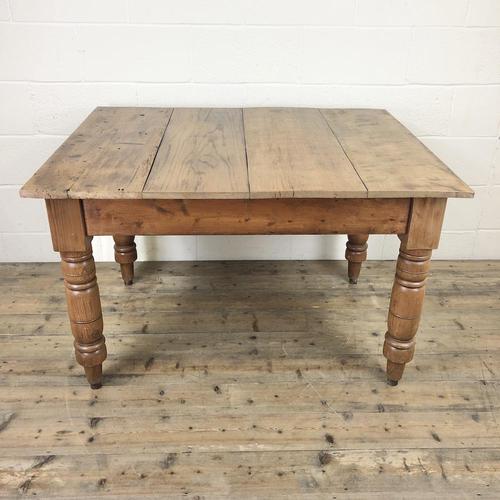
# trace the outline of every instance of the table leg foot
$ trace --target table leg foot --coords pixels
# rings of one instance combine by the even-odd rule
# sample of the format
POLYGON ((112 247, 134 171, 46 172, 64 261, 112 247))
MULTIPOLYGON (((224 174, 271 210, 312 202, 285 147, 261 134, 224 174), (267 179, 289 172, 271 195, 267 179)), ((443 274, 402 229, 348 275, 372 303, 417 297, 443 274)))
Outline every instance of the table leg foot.
POLYGON ((84 367, 87 380, 89 382, 91 389, 100 389, 102 386, 102 364, 97 365, 88 367, 84 367))
POLYGON ((120 264, 121 273, 123 281, 126 286, 129 286, 133 284, 134 276, 134 265, 129 263, 125 264, 120 264))
POLYGON ((387 381, 388 385, 394 386, 398 385, 399 380, 401 379, 405 368, 405 364, 401 364, 395 363, 387 359, 387 381))
POLYGON ((346 246, 345 258, 348 260, 348 273, 349 283, 353 284, 357 284, 361 269, 362 264, 367 258, 367 246, 368 234, 349 234, 346 246))
POLYGON ((86 250, 77 252, 61 252, 62 266, 70 323, 74 338, 75 356, 78 363, 84 367, 89 382, 94 389, 101 385, 102 363, 108 357, 103 333, 103 323, 100 299, 95 270, 95 263, 92 255, 91 238, 88 238, 86 250))
POLYGON ((126 286, 132 285, 134 277, 134 263, 137 258, 137 254, 136 245, 134 241, 135 236, 127 235, 128 236, 118 235, 113 236, 115 244, 114 246, 115 254, 115 261, 120 264, 122 278, 126 286))
POLYGON ((415 336, 418 330, 425 292, 425 286, 430 264, 431 250, 410 250, 406 248, 406 240, 403 236, 397 264, 396 274, 392 291, 388 317, 388 330, 385 336, 383 352, 387 360, 387 377, 392 386, 402 378, 405 364, 412 360, 415 348, 415 336))

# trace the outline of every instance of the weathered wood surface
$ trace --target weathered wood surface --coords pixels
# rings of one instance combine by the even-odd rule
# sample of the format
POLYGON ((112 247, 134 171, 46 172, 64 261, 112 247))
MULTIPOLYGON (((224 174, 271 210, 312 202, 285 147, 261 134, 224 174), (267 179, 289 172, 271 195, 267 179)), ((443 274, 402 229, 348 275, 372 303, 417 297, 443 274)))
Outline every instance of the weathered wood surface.
POLYGON ((387 369, 388 381, 395 386, 401 378, 406 364, 413 359, 415 348, 415 337, 417 333, 423 307, 426 284, 430 268, 431 250, 412 250, 407 248, 407 236, 402 236, 401 242, 388 314, 388 329, 386 333, 383 351, 387 360, 387 369))
POLYGON ((52 241, 54 251, 83 251, 87 248, 88 240, 85 224, 82 202, 80 200, 66 199, 46 199, 46 206, 52 241))
POLYGON ((407 232, 406 246, 410 249, 437 249, 439 244, 447 200, 442 198, 441 199, 425 198, 414 198, 412 202, 407 232))
POLYGON ((248 160, 248 174, 251 198, 327 198, 336 197, 347 198, 363 198, 367 196, 366 189, 320 112, 316 109, 280 108, 255 108, 243 110, 248 160))
POLYGON ((83 366, 88 380, 92 387, 96 389, 101 387, 102 362, 106 359, 107 354, 103 333, 103 321, 94 260, 92 253, 92 236, 88 236, 86 230, 82 204, 81 200, 67 199, 47 199, 46 204, 54 249, 60 252, 61 260, 61 268, 64 280, 68 314, 74 339, 76 361, 83 366))
POLYGON ((324 110, 301 108, 258 108, 242 109, 97 108, 26 184, 20 191, 24 197, 93 199, 142 198, 193 199, 302 198, 473 197, 473 192, 404 127, 385 110, 324 110))
POLYGON ((183 199, 190 198, 249 198, 249 191, 242 114, 242 109, 184 108, 186 109, 175 109, 159 149, 142 194, 142 197, 183 199))
POLYGON ((103 330, 102 312, 96 276, 95 264, 92 253, 91 238, 88 238, 87 247, 84 252, 65 251, 61 253, 61 265, 65 288, 68 312, 74 340, 75 354, 77 362, 83 366, 88 380, 92 387, 96 389, 101 387, 102 362, 106 359, 107 355, 103 330))
POLYGON ((336 199, 262 199, 258 200, 89 200, 83 201, 88 235, 121 234, 151 235, 158 234, 178 235, 193 234, 223 234, 236 235, 263 234, 343 234, 349 231, 374 234, 400 234, 406 231, 411 202, 407 199, 364 199, 358 200, 336 199))
MULTIPOLYGON (((35 458, 15 457, 15 464, 9 467, 13 476, 20 470, 30 471, 18 489, 8 489, 19 495, 46 492, 53 499, 67 490, 67 496, 125 498, 198 498, 209 499, 232 498, 293 498, 322 499, 327 498, 372 499, 402 498, 408 499, 465 498, 479 496, 492 499, 498 495, 496 468, 500 459, 499 451, 488 449, 438 450, 413 450, 403 449, 395 451, 368 450, 364 451, 330 450, 326 441, 321 451, 283 452, 240 452, 236 458, 234 453, 148 452, 133 455, 133 461, 126 454, 85 454, 63 457, 46 455, 35 458), (64 476, 64 485, 58 482, 64 476)), ((12 459, 0 460, 0 466, 12 463, 12 459)))
POLYGON ((168 108, 133 108, 99 107, 91 114, 21 189, 21 195, 26 197, 49 198, 113 198, 134 197, 142 191, 172 110, 168 108))
POLYGON ((386 111, 366 109, 329 109, 322 112, 362 180, 367 188, 369 197, 472 197, 474 192, 399 122, 386 111))
POLYGON ((395 263, 366 262, 356 288, 345 281, 345 262, 273 262, 137 263, 135 286, 123 288, 118 264, 97 264, 109 355, 105 369, 104 386, 97 394, 89 389, 74 359, 58 264, 0 265, 0 496, 75 497, 163 497, 358 498, 402 498, 470 497, 497 498, 500 494, 500 311, 500 262, 433 262, 415 360, 407 366, 404 381, 397 389, 386 386, 381 348, 395 263))

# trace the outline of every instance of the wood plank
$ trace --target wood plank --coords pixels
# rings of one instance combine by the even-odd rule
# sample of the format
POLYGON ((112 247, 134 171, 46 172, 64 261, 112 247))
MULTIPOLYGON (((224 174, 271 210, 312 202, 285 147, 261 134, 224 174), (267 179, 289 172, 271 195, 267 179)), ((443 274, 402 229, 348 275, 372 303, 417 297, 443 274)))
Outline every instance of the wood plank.
MULTIPOLYGON (((283 261, 274 261, 272 265, 267 261, 252 261, 255 265, 255 272, 251 269, 251 265, 242 261, 226 261, 223 270, 219 261, 209 261, 214 264, 206 267, 203 274, 189 274, 190 268, 196 271, 191 264, 183 267, 177 262, 162 263, 142 261, 135 263, 141 278, 124 292, 116 282, 116 272, 119 267, 111 263, 98 263, 99 271, 99 282, 103 288, 102 292, 104 296, 112 296, 124 293, 179 293, 195 288, 200 291, 222 290, 228 287, 243 286, 241 281, 245 279, 244 288, 249 291, 268 289, 282 292, 304 290, 331 290, 337 298, 337 287, 346 297, 374 295, 374 290, 367 289, 368 284, 377 290, 389 291, 391 287, 391 279, 395 265, 391 262, 367 261, 363 275, 363 283, 354 291, 350 291, 348 284, 344 282, 345 263, 338 261, 322 261, 323 267, 309 266, 310 261, 304 266, 299 265, 303 261, 298 261, 294 272, 279 272, 286 269, 283 261), (262 273, 263 263, 267 263, 270 269, 274 270, 274 275, 262 273), (384 277, 379 274, 386 272, 388 276, 384 277), (217 263, 221 274, 217 275, 217 263), (275 279, 277 273, 281 279, 275 279)), ((443 298, 448 295, 466 294, 467 287, 471 285, 477 286, 476 293, 486 297, 488 287, 492 289, 500 286, 500 276, 494 274, 495 266, 491 266, 492 276, 479 273, 473 268, 460 274, 462 267, 447 267, 443 261, 434 261, 431 270, 431 285, 428 291, 429 296, 439 296, 443 298)), ((0 293, 12 291, 27 296, 35 296, 38 291, 25 287, 23 279, 36 279, 37 286, 51 295, 56 294, 60 282, 59 267, 45 262, 43 266, 28 268, 17 277, 13 273, 18 267, 7 264, 5 268, 0 267, 0 293)), ((147 252, 151 237, 139 242, 146 247, 142 253, 147 252)))
POLYGON ((194 452, 225 452, 239 448, 240 452, 263 451, 296 451, 323 448, 333 450, 368 450, 380 447, 389 432, 391 437, 387 442, 386 450, 396 450, 401 448, 424 449, 456 449, 471 448, 500 449, 500 427, 495 423, 500 417, 500 411, 484 412, 417 412, 392 410, 381 403, 370 412, 354 412, 350 421, 333 412, 294 412, 292 408, 284 412, 270 410, 259 414, 249 409, 248 414, 201 412, 192 413, 186 426, 186 414, 164 416, 166 411, 154 407, 153 401, 145 400, 144 415, 127 414, 117 415, 105 415, 90 408, 80 413, 68 405, 71 421, 60 419, 56 412, 43 415, 34 404, 34 412, 23 411, 2 435, 2 449, 5 454, 18 454, 17 443, 27 436, 39 436, 26 451, 63 455, 78 454, 91 435, 101 454, 114 454, 116 449, 128 449, 129 453, 160 452, 166 449, 172 452, 186 452, 186 443, 192 442, 190 449, 194 452), (98 420, 93 429, 88 423, 91 419, 98 420), (329 443, 324 437, 329 433, 334 443, 329 443), (37 432, 43 420, 42 433, 37 432))
POLYGON ((87 229, 91 235, 119 234, 149 235, 160 234, 175 235, 198 234, 229 234, 238 235, 261 234, 329 234, 353 232, 375 234, 398 234, 406 231, 411 200, 405 199, 375 200, 323 199, 262 199, 255 200, 84 200, 84 207, 87 229))
MULTIPOLYGON (((181 333, 162 333, 158 330, 148 333, 121 334, 120 328, 107 328, 107 342, 110 353, 106 362, 106 384, 131 386, 141 384, 141 377, 146 376, 149 384, 161 383, 167 375, 169 385, 183 383, 205 370, 203 380, 215 384, 233 382, 234 370, 239 371, 239 382, 267 382, 293 383, 303 376, 310 382, 323 381, 326 373, 335 373, 338 380, 380 380, 383 376, 384 361, 380 358, 381 336, 366 335, 367 341, 357 345, 348 338, 348 329, 335 334, 300 332, 265 332, 223 333, 219 332, 181 333), (214 340, 207 344, 207 336, 214 340)), ((500 366, 497 360, 500 353, 500 335, 482 334, 483 344, 474 347, 465 355, 466 346, 477 343, 477 338, 469 333, 459 337, 454 330, 443 331, 439 343, 431 341, 428 331, 422 332, 417 359, 409 367, 404 380, 415 382, 455 381, 475 379, 500 382, 500 366), (458 341, 453 346, 453 339, 458 337, 458 341)), ((59 384, 62 377, 68 377, 71 385, 80 385, 80 374, 72 361, 72 344, 66 328, 65 335, 23 336, 16 340, 2 339, 2 365, 0 369, 0 381, 3 386, 50 386, 59 384), (26 345, 37 352, 28 359, 21 358, 19 354, 26 345)))
POLYGON ((361 109, 323 109, 321 111, 368 190, 368 197, 456 197, 471 198, 475 193, 400 123, 385 110, 361 109))
MULTIPOLYGON (((116 298, 103 298, 105 320, 107 333, 118 332, 125 334, 140 335, 145 332, 164 333, 198 333, 211 334, 223 332, 230 334, 256 331, 285 332, 294 333, 314 330, 315 334, 327 334, 342 341, 347 337, 345 333, 349 327, 349 335, 353 335, 354 329, 349 324, 349 320, 341 320, 335 308, 329 313, 313 310, 297 312, 277 309, 253 312, 248 310, 231 310, 224 307, 214 310, 180 311, 174 314, 166 311, 158 311, 146 318, 146 311, 120 311, 111 301, 116 298), (331 331, 338 331, 338 335, 333 335, 331 331)), ((499 339, 490 334, 498 327, 498 315, 494 306, 485 310, 471 309, 460 311, 453 309, 443 315, 444 304, 440 314, 424 314, 419 333, 419 352, 423 345, 430 345, 435 353, 443 349, 452 350, 454 337, 463 336, 464 342, 468 343, 470 350, 499 350, 499 339), (434 331, 448 331, 451 337, 431 336, 434 331)), ((66 313, 59 311, 54 313, 38 314, 0 314, 4 326, 0 331, 0 337, 32 335, 37 336, 49 335, 67 336, 69 331, 69 325, 66 313)), ((363 312, 363 322, 358 326, 361 331, 383 336, 387 314, 381 309, 363 312)), ((349 300, 351 308, 355 298, 351 297, 349 300)), ((377 297, 373 300, 376 303, 380 301, 377 297)))
POLYGON ((167 108, 113 107, 100 107, 95 109, 77 129, 21 189, 21 196, 40 198, 102 198, 139 197, 145 182, 172 110, 167 108))
MULTIPOLYGON (((221 283, 239 276, 245 276, 245 286, 262 286, 257 280, 269 280, 266 286, 272 283, 275 276, 288 280, 293 279, 308 280, 313 288, 324 289, 325 280, 337 279, 344 276, 345 260, 261 260, 259 261, 206 261, 202 263, 195 261, 136 262, 144 273, 143 279, 136 283, 139 287, 143 283, 161 283, 165 286, 174 288, 180 284, 178 280, 198 280, 197 285, 201 285, 201 280, 208 279, 221 283)), ((432 288, 439 288, 444 293, 452 293, 460 288, 450 286, 452 282, 462 286, 473 281, 474 286, 484 292, 490 287, 500 285, 500 260, 432 260, 432 270, 440 276, 432 288)), ((36 263, 0 263, 0 288, 6 284, 9 289, 16 286, 21 287, 28 293, 33 288, 25 286, 23 279, 49 280, 53 283, 60 279, 59 272, 59 264, 54 262, 36 263)), ((394 267, 394 261, 367 260, 363 268, 363 276, 373 283, 385 283, 392 284, 394 267)), ((123 291, 123 287, 114 281, 116 265, 110 262, 99 262, 100 272, 99 281, 107 280, 109 284, 114 284, 116 290, 123 291)), ((127 293, 136 290, 135 286, 126 289, 127 293)), ((142 242, 148 242, 151 238, 143 238, 142 242)), ((361 280, 359 284, 361 288, 366 280, 361 280)), ((398 238, 393 235, 393 241, 398 243, 398 238)), ((460 290, 464 293, 468 291, 468 287, 460 290)), ((357 292, 358 287, 350 287, 357 292)), ((393 257, 397 258, 397 249, 393 257)), ((109 240, 110 247, 114 244, 109 240)))
POLYGON ((378 405, 382 402, 386 411, 425 412, 440 412, 445 413, 450 411, 489 412, 500 410, 500 401, 498 394, 500 382, 481 380, 443 380, 423 383, 416 378, 405 382, 404 389, 397 393, 388 387, 382 373, 378 379, 337 379, 331 374, 322 380, 308 381, 307 372, 292 382, 284 382, 269 376, 253 381, 239 381, 236 374, 230 382, 215 385, 198 370, 198 376, 185 377, 184 383, 170 384, 168 377, 158 386, 154 377, 149 386, 148 379, 141 379, 132 384, 122 385, 117 377, 114 385, 104 385, 98 394, 78 382, 75 386, 46 386, 38 385, 0 386, 0 395, 4 407, 19 412, 35 407, 39 409, 48 409, 59 406, 81 415, 89 405, 89 400, 99 399, 99 409, 102 415, 117 411, 115 405, 121 405, 121 409, 137 415, 146 408, 158 406, 168 415, 183 415, 201 412, 206 415, 211 413, 245 415, 251 410, 256 415, 272 412, 278 414, 309 412, 342 414, 346 412, 378 412, 378 405))
MULTIPOLYGON (((146 294, 119 292, 107 295, 104 291, 102 296, 108 298, 109 302, 104 303, 104 310, 117 311, 117 306, 143 312, 170 312, 175 314, 202 311, 206 312, 222 306, 237 311, 267 311, 293 309, 306 313, 313 309, 327 320, 335 316, 333 312, 346 292, 348 301, 345 305, 347 308, 350 300, 368 306, 371 302, 373 311, 380 312, 387 308, 387 300, 374 300, 372 291, 367 290, 363 293, 348 292, 348 283, 343 286, 333 287, 328 290, 289 290, 285 293, 275 289, 252 290, 238 289, 234 285, 225 289, 213 290, 211 294, 204 290, 194 289, 176 293, 158 291, 145 301, 146 294)), ((19 296, 16 301, 12 301, 10 296, 0 296, 0 314, 21 314, 28 309, 31 313, 46 314, 58 312, 64 305, 64 301, 55 291, 48 296, 19 296)), ((426 305, 426 310, 433 313, 438 311, 445 305, 469 313, 478 308, 485 310, 499 308, 500 298, 491 296, 486 292, 473 295, 457 293, 442 296, 426 305)), ((390 285, 383 289, 384 295, 390 291, 390 285)), ((275 283, 280 284, 278 276, 275 283)), ((432 288, 432 279, 428 288, 432 288)))
POLYGON ((246 138, 250 191, 250 198, 323 198, 327 197, 360 198, 367 197, 367 191, 318 109, 280 108, 254 108, 244 110, 244 122, 246 138))
POLYGON ((16 456, 0 457, 0 482, 7 497, 16 498, 23 494, 43 498, 156 498, 182 498, 203 499, 240 498, 244 499, 269 498, 282 500, 293 498, 322 499, 335 497, 360 500, 397 498, 415 500, 443 498, 498 498, 500 491, 498 484, 498 469, 500 465, 500 450, 475 448, 457 450, 444 448, 415 450, 406 448, 386 451, 380 449, 359 451, 337 450, 325 443, 324 447, 296 452, 287 451, 273 452, 256 451, 244 453, 227 452, 194 453, 190 451, 176 453, 167 448, 162 452, 143 452, 132 455, 121 453, 103 455, 87 445, 84 452, 72 456, 43 454, 36 457, 20 450, 16 456))
POLYGON ((178 108, 174 111, 143 192, 143 196, 150 198, 196 199, 201 198, 248 198, 249 194, 242 115, 241 109, 178 108))

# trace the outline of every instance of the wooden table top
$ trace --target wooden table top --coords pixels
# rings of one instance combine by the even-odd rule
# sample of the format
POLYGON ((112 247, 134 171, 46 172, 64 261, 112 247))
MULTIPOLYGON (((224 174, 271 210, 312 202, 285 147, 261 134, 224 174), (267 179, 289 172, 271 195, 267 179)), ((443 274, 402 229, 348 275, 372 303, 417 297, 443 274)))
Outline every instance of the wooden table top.
POLYGON ((331 198, 473 197, 473 191, 386 110, 356 109, 263 108, 239 109, 100 107, 94 110, 78 128, 21 189, 21 196, 39 198, 109 199, 123 198, 186 199, 311 198, 331 198))

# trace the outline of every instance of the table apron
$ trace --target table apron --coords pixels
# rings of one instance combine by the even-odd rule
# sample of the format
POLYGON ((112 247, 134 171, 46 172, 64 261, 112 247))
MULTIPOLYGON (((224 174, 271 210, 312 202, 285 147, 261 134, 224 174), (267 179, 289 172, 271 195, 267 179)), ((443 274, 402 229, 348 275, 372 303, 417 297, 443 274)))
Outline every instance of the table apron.
POLYGON ((91 199, 83 200, 84 216, 88 235, 253 235, 276 234, 406 234, 410 215, 411 199, 405 198, 367 199, 298 199, 288 198, 284 199, 219 200, 137 199, 91 199))

